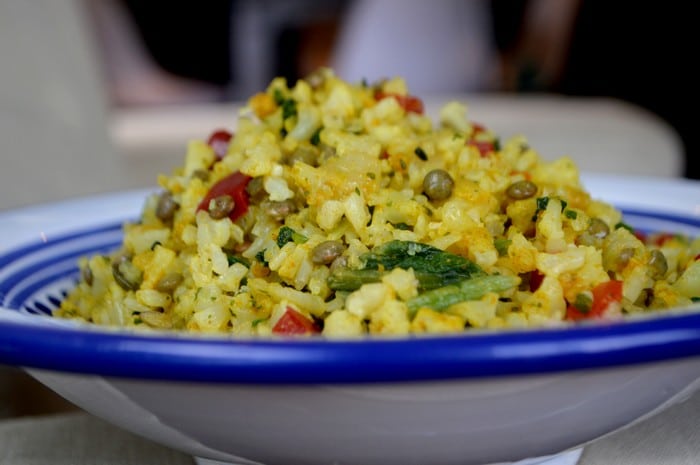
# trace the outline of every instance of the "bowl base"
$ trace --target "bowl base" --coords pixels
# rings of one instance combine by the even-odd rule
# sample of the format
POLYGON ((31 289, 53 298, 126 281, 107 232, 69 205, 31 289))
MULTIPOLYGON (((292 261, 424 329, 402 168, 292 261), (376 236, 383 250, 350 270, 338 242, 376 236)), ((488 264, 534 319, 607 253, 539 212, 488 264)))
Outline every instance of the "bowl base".
MULTIPOLYGON (((576 465, 583 451, 583 448, 579 448, 550 456, 526 459, 516 462, 489 464, 490 465, 576 465)), ((194 457, 196 465, 250 465, 251 462, 226 462, 199 457, 194 457)))

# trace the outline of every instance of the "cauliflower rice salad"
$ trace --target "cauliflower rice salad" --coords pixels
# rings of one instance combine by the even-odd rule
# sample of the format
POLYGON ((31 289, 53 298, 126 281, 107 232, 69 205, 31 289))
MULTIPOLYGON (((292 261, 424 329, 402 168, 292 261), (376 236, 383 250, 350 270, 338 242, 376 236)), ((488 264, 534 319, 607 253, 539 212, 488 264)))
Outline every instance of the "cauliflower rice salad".
POLYGON ((613 206, 591 198, 580 183, 578 169, 568 157, 545 163, 522 136, 501 142, 492 132, 467 118, 465 105, 455 102, 445 104, 436 123, 423 114, 422 100, 410 95, 404 80, 397 78, 370 85, 346 83, 325 68, 290 87, 284 79, 273 79, 266 91, 252 97, 238 119, 235 135, 222 129, 189 144, 183 166, 158 179, 161 191, 147 198, 139 222, 125 224, 123 247, 110 256, 94 256, 80 261, 81 278, 55 315, 106 325, 254 335, 319 333, 329 336, 460 332, 474 328, 516 328, 560 325, 573 320, 609 318, 688 305, 700 297, 700 240, 671 235, 643 235, 632 230, 613 206))

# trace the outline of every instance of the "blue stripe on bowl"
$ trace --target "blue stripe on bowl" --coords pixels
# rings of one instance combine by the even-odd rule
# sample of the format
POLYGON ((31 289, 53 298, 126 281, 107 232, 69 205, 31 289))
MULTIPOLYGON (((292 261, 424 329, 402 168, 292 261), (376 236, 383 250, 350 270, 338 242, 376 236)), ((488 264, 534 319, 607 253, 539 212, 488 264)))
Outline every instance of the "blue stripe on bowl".
POLYGON ((39 285, 32 282, 38 279, 45 283, 70 273, 74 273, 78 269, 77 262, 79 258, 94 254, 103 254, 111 252, 120 246, 120 241, 115 241, 97 246, 83 248, 77 251, 66 253, 59 253, 54 256, 46 257, 42 262, 30 263, 23 267, 15 273, 0 282, 0 287, 4 292, 3 305, 12 308, 18 308, 22 306, 23 302, 33 294, 39 285), (47 274, 51 274, 48 278, 42 277, 47 274))
POLYGON ((50 238, 45 241, 39 241, 17 248, 10 252, 0 255, 0 270, 2 270, 10 264, 37 251, 47 247, 70 242, 75 242, 85 238, 91 238, 99 234, 107 232, 111 233, 121 231, 124 222, 119 222, 99 227, 76 232, 74 233, 50 238))
MULTIPOLYGON (((76 257, 106 251, 119 246, 121 225, 111 225, 55 238, 44 243, 33 243, 0 256, 0 301, 6 314, 25 314, 10 318, 0 315, 0 363, 110 376, 172 380, 259 383, 336 383, 401 381, 494 376, 549 372, 650 362, 674 358, 700 355, 700 314, 690 313, 616 323, 598 323, 563 329, 546 329, 492 333, 474 332, 451 336, 410 337, 397 339, 369 337, 354 341, 329 341, 316 338, 287 340, 239 339, 176 333, 139 333, 40 317, 55 309, 77 278, 76 257)), ((700 218, 630 209, 624 218, 634 226, 651 231, 660 225, 697 235, 700 230, 700 218)))

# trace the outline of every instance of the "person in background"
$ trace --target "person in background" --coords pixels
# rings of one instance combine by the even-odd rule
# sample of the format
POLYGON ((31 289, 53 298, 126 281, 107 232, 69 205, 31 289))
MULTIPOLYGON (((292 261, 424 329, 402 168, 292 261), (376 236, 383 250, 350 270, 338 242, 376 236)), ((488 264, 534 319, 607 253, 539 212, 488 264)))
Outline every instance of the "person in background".
POLYGON ((700 149, 694 133, 695 124, 691 107, 698 79, 696 68, 690 65, 695 16, 691 10, 693 3, 672 0, 662 4, 655 2, 607 2, 599 0, 515 0, 507 2, 492 0, 494 30, 502 60, 502 90, 514 92, 551 92, 575 96, 602 96, 618 98, 641 106, 666 120, 678 133, 683 141, 686 161, 684 175, 689 178, 700 179, 700 164, 696 155, 700 149))
POLYGON ((330 64, 338 75, 345 79, 358 82, 364 78, 371 82, 385 77, 400 76, 405 78, 412 92, 418 94, 445 94, 496 90, 497 81, 496 54, 491 28, 489 3, 482 0, 444 0, 436 1, 414 0, 356 0, 350 4, 340 25, 338 39, 334 48, 330 64))

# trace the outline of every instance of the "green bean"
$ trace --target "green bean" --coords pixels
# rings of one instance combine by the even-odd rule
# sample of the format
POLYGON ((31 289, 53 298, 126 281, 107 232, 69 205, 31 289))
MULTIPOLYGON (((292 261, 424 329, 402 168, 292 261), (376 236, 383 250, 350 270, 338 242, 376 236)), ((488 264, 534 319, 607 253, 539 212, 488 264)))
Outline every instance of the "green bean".
POLYGON ((491 292, 502 292, 513 288, 519 284, 519 278, 513 276, 499 275, 489 275, 471 278, 452 285, 445 286, 427 291, 407 301, 409 310, 412 316, 420 308, 427 307, 437 311, 442 311, 452 305, 463 301, 476 300, 491 292))

